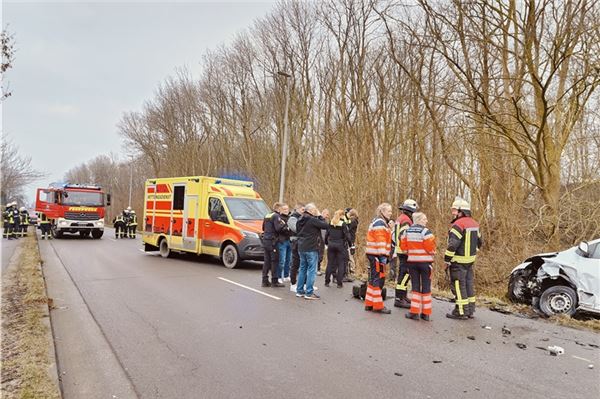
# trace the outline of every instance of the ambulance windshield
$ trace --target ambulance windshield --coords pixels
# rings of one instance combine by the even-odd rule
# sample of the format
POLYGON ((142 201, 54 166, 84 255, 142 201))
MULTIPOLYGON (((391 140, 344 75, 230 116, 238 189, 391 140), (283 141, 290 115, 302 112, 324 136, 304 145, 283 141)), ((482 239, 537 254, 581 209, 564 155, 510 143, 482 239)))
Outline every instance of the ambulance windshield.
POLYGON ((230 198, 224 198, 231 215, 234 220, 262 220, 270 211, 265 202, 261 199, 235 198, 228 197, 230 198))

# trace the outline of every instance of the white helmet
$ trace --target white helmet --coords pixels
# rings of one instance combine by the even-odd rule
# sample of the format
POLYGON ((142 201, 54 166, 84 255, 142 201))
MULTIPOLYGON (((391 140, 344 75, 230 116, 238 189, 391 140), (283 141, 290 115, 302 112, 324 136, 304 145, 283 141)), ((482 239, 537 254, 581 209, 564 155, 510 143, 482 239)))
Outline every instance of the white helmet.
POLYGON ((412 199, 406 199, 400 208, 401 210, 405 210, 411 212, 416 212, 418 209, 418 205, 416 201, 412 199))
POLYGON ((460 197, 457 196, 452 204, 451 209, 456 209, 460 211, 470 211, 471 209, 469 202, 468 202, 460 197))
POLYGON ((132 209, 129 205, 126 209, 127 211, 131 211, 132 209))
POLYGON ((7 205, 10 206, 16 206, 17 204, 17 202, 15 201, 12 202, 7 205))
POLYGON ((26 210, 26 208, 24 207, 22 207, 18 210, 21 212, 25 212, 26 210))
POLYGON ((131 214, 135 214, 135 210, 131 210, 130 212, 131 214))

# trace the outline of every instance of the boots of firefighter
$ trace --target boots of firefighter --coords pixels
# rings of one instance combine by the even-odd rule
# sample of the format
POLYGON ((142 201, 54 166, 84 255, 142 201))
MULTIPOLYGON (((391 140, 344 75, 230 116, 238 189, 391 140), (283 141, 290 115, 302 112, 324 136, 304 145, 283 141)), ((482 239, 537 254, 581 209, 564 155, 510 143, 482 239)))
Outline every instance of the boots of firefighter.
POLYGON ((466 314, 468 318, 474 318, 475 308, 475 298, 469 298, 469 303, 466 307, 466 311, 465 314, 466 314))
POLYGON ((421 314, 420 316, 422 320, 423 319, 425 321, 430 321, 430 315, 425 314, 421 314))
POLYGON ((410 309, 411 305, 411 302, 405 297, 403 298, 396 298, 394 302, 394 306, 396 307, 410 309))
POLYGON ((446 317, 451 319, 462 320, 467 320, 468 318, 468 317, 465 313, 461 314, 458 309, 459 308, 455 308, 452 312, 446 314, 446 317))

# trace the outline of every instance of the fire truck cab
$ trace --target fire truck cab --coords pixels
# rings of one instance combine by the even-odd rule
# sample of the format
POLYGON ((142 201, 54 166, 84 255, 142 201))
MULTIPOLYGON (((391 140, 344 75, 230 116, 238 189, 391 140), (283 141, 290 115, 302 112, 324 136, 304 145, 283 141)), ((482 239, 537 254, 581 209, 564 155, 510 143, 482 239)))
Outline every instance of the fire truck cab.
POLYGON ((87 237, 91 234, 94 239, 102 238, 104 228, 105 206, 110 205, 110 194, 105 194, 99 186, 62 183, 53 183, 47 188, 38 188, 36 195, 36 210, 38 217, 44 214, 51 223, 51 233, 53 237, 58 238, 62 237, 63 233, 78 233, 83 237, 87 237))
POLYGON ((253 183, 248 181, 199 176, 193 177, 158 178, 146 180, 143 222, 144 226, 143 240, 146 251, 159 251, 162 257, 168 257, 174 252, 188 252, 198 254, 206 254, 219 257, 227 268, 234 268, 243 260, 262 260, 264 255, 260 239, 262 231, 262 222, 269 209, 258 193, 254 189, 253 183))

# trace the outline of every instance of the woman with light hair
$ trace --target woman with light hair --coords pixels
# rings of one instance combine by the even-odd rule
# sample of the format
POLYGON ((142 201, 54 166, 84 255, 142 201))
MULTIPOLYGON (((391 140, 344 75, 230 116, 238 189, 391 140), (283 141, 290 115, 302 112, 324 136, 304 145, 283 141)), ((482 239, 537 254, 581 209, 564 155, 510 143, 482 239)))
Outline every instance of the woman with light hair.
POLYGON ((369 275, 365 300, 365 310, 389 315, 392 312, 384 306, 382 295, 382 291, 385 281, 385 266, 388 262, 391 250, 392 229, 394 225, 392 218, 392 206, 388 203, 382 203, 377 207, 376 216, 369 226, 366 245, 366 252, 369 263, 369 275))
POLYGON ((405 316, 410 319, 417 320, 421 319, 429 321, 432 311, 431 282, 432 266, 434 259, 436 246, 434 234, 426 227, 428 221, 426 214, 419 212, 413 213, 413 225, 408 228, 401 237, 401 249, 407 253, 407 260, 412 288, 412 292, 410 310, 405 316))
POLYGON ((333 274, 337 282, 337 287, 342 289, 343 285, 344 273, 346 268, 348 253, 348 249, 351 245, 351 241, 348 224, 344 222, 345 210, 340 209, 335 212, 325 236, 324 242, 327 247, 327 264, 325 276, 325 286, 328 288, 333 274))

